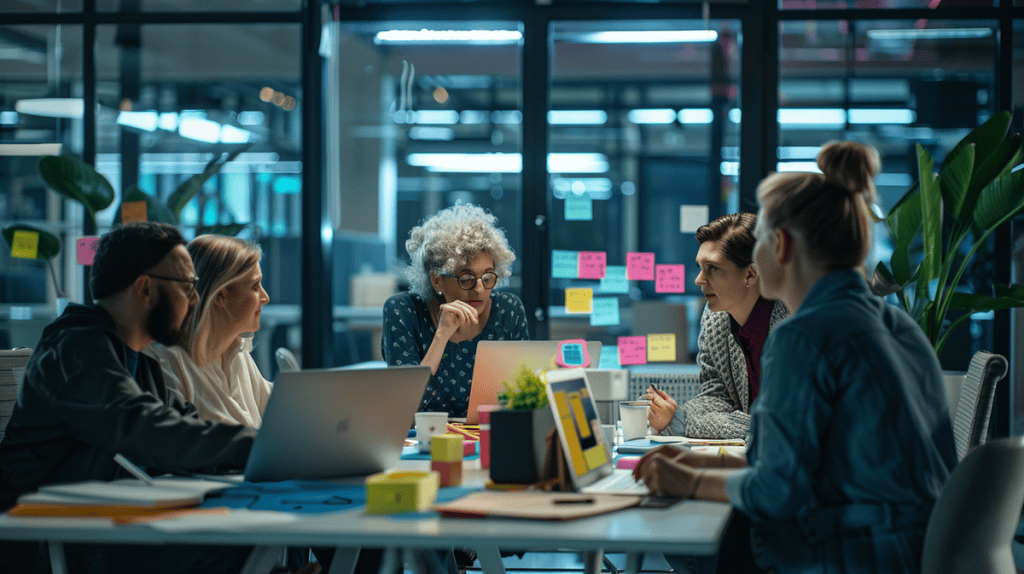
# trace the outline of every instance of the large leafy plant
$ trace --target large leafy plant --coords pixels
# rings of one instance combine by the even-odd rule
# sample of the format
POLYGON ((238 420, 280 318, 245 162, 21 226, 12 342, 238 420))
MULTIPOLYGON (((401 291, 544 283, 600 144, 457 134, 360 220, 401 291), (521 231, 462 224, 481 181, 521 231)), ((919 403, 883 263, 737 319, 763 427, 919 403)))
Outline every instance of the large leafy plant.
POLYGON ((900 304, 919 324, 939 355, 952 330, 973 313, 1024 306, 1024 287, 1010 284, 988 285, 973 293, 963 290, 961 279, 968 270, 976 253, 984 248, 987 240, 994 231, 1024 211, 1024 170, 1015 170, 1024 160, 1020 135, 1010 134, 1011 113, 1002 111, 968 134, 947 155, 938 174, 934 170, 934 159, 919 143, 916 147, 918 162, 918 181, 892 209, 885 220, 894 245, 894 251, 889 263, 879 262, 872 281, 872 289, 879 295, 895 294, 900 304), (945 319, 950 310, 964 311, 963 315, 951 323, 945 319), (920 260, 915 268, 912 264, 912 254, 916 262, 920 247, 920 260))

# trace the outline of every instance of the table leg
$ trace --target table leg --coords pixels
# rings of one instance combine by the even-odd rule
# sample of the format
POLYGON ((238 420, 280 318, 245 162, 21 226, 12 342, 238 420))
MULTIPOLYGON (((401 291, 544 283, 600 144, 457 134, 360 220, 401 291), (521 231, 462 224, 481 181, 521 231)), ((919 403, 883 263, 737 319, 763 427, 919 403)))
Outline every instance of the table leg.
POLYGON ((47 543, 47 544, 51 565, 52 574, 67 574, 68 572, 64 551, 63 542, 51 541, 47 543))
POLYGON ((475 549, 483 574, 505 574, 505 570, 503 562, 500 555, 499 549, 495 546, 478 546, 475 549))
POLYGON ((628 553, 626 556, 626 563, 625 565, 627 574, 638 574, 642 568, 644 556, 644 553, 628 553))
POLYGON ((583 570, 584 574, 601 574, 601 571, 603 563, 603 549, 600 550, 583 552, 583 570))
POLYGON ((331 566, 328 574, 353 574, 360 554, 360 548, 344 547, 337 547, 331 560, 331 566))
POLYGON ((284 550, 282 547, 270 546, 255 546, 251 552, 240 574, 263 574, 271 572, 280 563, 280 559, 284 550))

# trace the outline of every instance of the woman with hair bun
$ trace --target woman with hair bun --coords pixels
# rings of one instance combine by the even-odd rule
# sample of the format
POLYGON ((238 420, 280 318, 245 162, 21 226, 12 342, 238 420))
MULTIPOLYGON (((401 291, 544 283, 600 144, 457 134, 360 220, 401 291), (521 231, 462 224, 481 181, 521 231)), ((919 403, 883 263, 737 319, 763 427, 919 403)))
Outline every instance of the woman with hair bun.
POLYGON ((499 279, 510 276, 515 257, 495 216, 474 205, 457 204, 439 212, 411 230, 406 246, 412 262, 405 272, 410 282, 410 292, 396 294, 385 302, 381 353, 388 365, 430 365, 432 374, 419 407, 419 411, 444 411, 455 417, 466 417, 477 343, 482 340, 527 340, 528 336, 525 310, 519 298, 510 293, 493 291, 499 279))
POLYGON ((870 179, 879 171, 879 160, 874 148, 854 142, 830 142, 817 155, 822 173, 774 173, 761 182, 754 257, 763 296, 783 301, 793 314, 771 332, 762 354, 761 395, 753 407, 746 457, 703 456, 666 448, 645 455, 634 472, 657 493, 727 501, 750 519, 754 558, 760 568, 781 572, 919 572, 926 525, 932 508, 957 459, 941 369, 935 353, 921 329, 905 312, 872 295, 860 270, 872 243, 868 208, 876 193, 870 179))

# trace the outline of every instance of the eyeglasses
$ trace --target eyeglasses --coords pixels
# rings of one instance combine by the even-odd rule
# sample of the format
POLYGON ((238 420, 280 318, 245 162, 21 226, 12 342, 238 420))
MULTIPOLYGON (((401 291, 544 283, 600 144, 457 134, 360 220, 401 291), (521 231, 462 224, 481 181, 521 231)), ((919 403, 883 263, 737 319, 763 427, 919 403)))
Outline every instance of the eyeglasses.
POLYGON ((188 295, 190 296, 193 294, 197 293, 197 288, 199 279, 196 275, 191 278, 183 279, 156 275, 152 274, 147 274, 149 277, 157 279, 179 282, 188 284, 189 288, 188 295))
POLYGON ((467 272, 458 276, 443 273, 439 274, 446 277, 456 278, 459 286, 465 290, 472 290, 476 285, 478 279, 481 281, 484 289, 491 289, 495 286, 498 276, 492 272, 485 273, 479 278, 472 274, 467 272))

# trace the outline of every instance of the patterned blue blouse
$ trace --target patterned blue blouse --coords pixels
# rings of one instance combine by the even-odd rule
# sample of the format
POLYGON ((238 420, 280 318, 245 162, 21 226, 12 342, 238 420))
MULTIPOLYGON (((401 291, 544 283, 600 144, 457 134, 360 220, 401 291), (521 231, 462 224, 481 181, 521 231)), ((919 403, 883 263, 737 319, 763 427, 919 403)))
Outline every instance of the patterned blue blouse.
MULTIPOLYGON (((514 294, 491 291, 491 308, 487 323, 476 338, 458 343, 448 342, 436 373, 430 379, 419 408, 420 411, 445 411, 455 417, 466 417, 477 345, 480 340, 529 340, 523 303, 514 294)), ((393 295, 385 302, 381 348, 383 357, 389 366, 420 364, 435 337, 436 329, 426 302, 418 294, 406 292, 393 295)))

